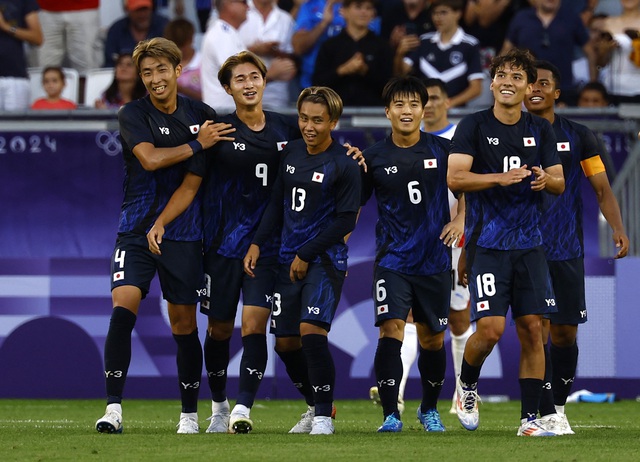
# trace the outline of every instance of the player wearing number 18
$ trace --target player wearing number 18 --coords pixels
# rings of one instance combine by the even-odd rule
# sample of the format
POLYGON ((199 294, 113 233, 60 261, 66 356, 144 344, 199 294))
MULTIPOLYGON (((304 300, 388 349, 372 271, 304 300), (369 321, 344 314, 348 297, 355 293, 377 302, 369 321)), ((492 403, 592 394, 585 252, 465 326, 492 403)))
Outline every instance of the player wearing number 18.
POLYGON ((565 185, 554 133, 550 122, 521 110, 524 98, 531 93, 537 75, 532 56, 527 51, 513 50, 505 55, 493 59, 491 67, 491 88, 495 101, 493 108, 467 116, 459 124, 451 144, 447 181, 453 192, 473 193, 473 200, 481 210, 479 235, 474 239, 475 253, 470 268, 471 319, 476 321, 476 331, 466 343, 460 377, 457 382, 457 414, 464 428, 475 431, 479 422, 477 385, 482 364, 504 332, 507 312, 510 306, 521 346, 520 359, 521 424, 517 434, 523 436, 555 436, 536 417, 541 394, 545 368, 544 352, 541 337, 542 315, 555 310, 548 269, 543 249, 540 226, 542 190, 556 195, 563 192, 565 185))

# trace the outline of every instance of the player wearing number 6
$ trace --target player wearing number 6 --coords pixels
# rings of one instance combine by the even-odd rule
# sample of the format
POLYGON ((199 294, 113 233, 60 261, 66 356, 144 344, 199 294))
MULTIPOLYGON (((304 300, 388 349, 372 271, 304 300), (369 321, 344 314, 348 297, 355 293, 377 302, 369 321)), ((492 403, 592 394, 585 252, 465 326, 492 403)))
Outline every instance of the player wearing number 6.
POLYGON ((271 332, 276 336, 281 358, 284 351, 290 355, 303 353, 303 362, 285 362, 289 375, 297 386, 302 385, 291 372, 295 370, 298 377, 309 380, 313 391, 311 406, 289 433, 332 434, 334 430, 331 418, 335 379, 335 369, 328 343, 328 334, 339 300, 347 266, 347 248, 344 237, 354 229, 360 202, 361 182, 359 165, 344 154, 348 150, 332 139, 331 132, 335 127, 342 112, 342 101, 335 91, 325 87, 310 87, 302 91, 297 101, 298 120, 303 139, 290 142, 285 148, 271 200, 244 260, 245 272, 253 276, 260 264, 267 239, 281 224, 282 230, 279 257, 280 265, 274 293, 274 302, 271 320, 271 332))
POLYGON ((564 179, 552 127, 546 120, 521 111, 521 106, 525 96, 531 93, 536 77, 536 70, 530 53, 516 49, 493 60, 491 67, 491 87, 495 101, 493 108, 467 116, 460 123, 452 140, 449 160, 448 185, 455 192, 464 192, 470 207, 479 207, 477 235, 472 236, 475 254, 468 265, 470 269, 471 318, 477 322, 476 332, 467 340, 460 377, 457 382, 457 415, 464 428, 475 431, 479 424, 477 383, 483 363, 505 330, 507 310, 511 307, 521 347, 520 358, 521 424, 517 434, 524 436, 554 436, 536 417, 541 394, 545 367, 541 331, 542 315, 555 310, 539 224, 542 191, 560 195, 564 189, 564 179))
POLYGON ((449 141, 420 131, 420 126, 429 96, 424 85, 417 77, 401 77, 390 80, 385 87, 382 95, 387 118, 391 121, 392 134, 365 151, 367 170, 363 185, 363 205, 375 191, 379 218, 376 227, 376 245, 377 251, 373 293, 375 300, 376 325, 381 329, 374 364, 384 421, 378 432, 398 432, 402 430, 397 400, 404 367, 400 357, 406 319, 412 307, 420 346, 418 363, 423 389, 422 401, 416 415, 426 431, 440 432, 445 430, 437 410, 437 402, 445 377, 446 356, 444 345, 444 336, 447 326, 451 287, 451 246, 462 236, 464 221, 464 203, 462 199, 455 219, 451 222, 446 179, 449 141))

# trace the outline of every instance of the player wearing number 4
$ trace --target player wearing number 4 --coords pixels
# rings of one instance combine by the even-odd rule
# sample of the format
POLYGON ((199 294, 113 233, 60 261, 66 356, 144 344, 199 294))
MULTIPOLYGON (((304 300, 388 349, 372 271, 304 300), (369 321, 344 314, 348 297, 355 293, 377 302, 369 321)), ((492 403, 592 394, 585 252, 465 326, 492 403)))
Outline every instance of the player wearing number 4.
POLYGON ((105 415, 96 422, 97 431, 105 433, 120 433, 122 429, 122 397, 131 357, 131 338, 141 300, 147 295, 151 282, 157 270, 164 297, 167 301, 172 334, 177 344, 177 364, 182 403, 178 433, 196 433, 198 428, 197 409, 199 386, 202 373, 202 352, 196 324, 196 304, 203 286, 201 256, 202 227, 199 201, 194 202, 183 215, 166 229, 163 255, 159 257, 149 251, 145 234, 182 180, 195 153, 210 147, 233 131, 228 124, 212 123, 216 112, 201 102, 177 95, 177 80, 181 72, 181 52, 173 42, 160 38, 139 42, 134 51, 133 59, 148 92, 148 96, 125 105, 118 115, 125 167, 124 199, 115 249, 111 262, 113 307, 104 350, 107 407, 105 415))
POLYGON ((376 228, 376 243, 377 251, 373 293, 375 300, 376 325, 381 330, 374 362, 375 372, 384 420, 378 432, 400 432, 403 426, 398 407, 399 386, 403 373, 401 350, 407 316, 412 308, 420 346, 418 364, 423 390, 421 403, 416 415, 426 431, 441 432, 445 430, 437 410, 437 402, 445 377, 446 358, 444 340, 450 303, 451 283, 451 247, 462 236, 464 221, 464 201, 460 200, 457 216, 451 221, 446 180, 449 142, 445 139, 419 131, 428 97, 424 84, 414 76, 390 79, 383 91, 386 116, 391 122, 392 134, 364 152, 368 169, 363 186, 363 204, 375 192, 379 216, 376 228))
POLYGON ((625 232, 618 204, 609 184, 604 165, 600 157, 597 140, 588 128, 554 113, 555 102, 560 95, 560 71, 552 64, 546 61, 536 61, 537 79, 533 87, 533 91, 524 101, 529 112, 545 118, 551 123, 556 134, 558 151, 562 162, 566 181, 565 193, 557 197, 544 193, 542 230, 545 250, 553 284, 558 311, 543 321, 543 341, 545 345, 551 332, 551 348, 545 348, 547 367, 540 409, 542 419, 553 425, 556 433, 562 435, 574 433, 564 412, 564 407, 575 377, 578 359, 577 333, 578 325, 587 321, 584 285, 584 253, 582 227, 581 172, 587 177, 596 194, 601 211, 612 228, 614 241, 618 251, 614 258, 624 258, 628 252, 629 240, 625 232))
POLYGON ((344 155, 347 150, 332 139, 331 132, 335 127, 342 112, 342 101, 335 91, 325 87, 308 87, 301 92, 297 104, 299 125, 303 139, 290 142, 285 148, 271 200, 244 260, 245 271, 252 277, 260 266, 267 238, 282 225, 278 275, 274 291, 274 302, 271 320, 271 330, 280 345, 287 345, 291 351, 298 351, 301 345, 306 363, 306 372, 312 387, 314 405, 290 432, 317 435, 334 434, 334 428, 331 417, 335 382, 335 369, 328 343, 328 334, 338 304, 347 267, 347 249, 345 238, 354 228, 360 203, 361 182, 358 164, 344 155), (312 414, 311 427, 307 425, 312 414))
POLYGON ((555 436, 544 422, 536 418, 542 390, 545 366, 541 327, 542 315, 556 310, 550 296, 549 273, 544 253, 540 228, 540 209, 543 191, 558 195, 564 191, 564 179, 552 127, 546 120, 522 111, 521 106, 536 80, 536 69, 531 56, 527 51, 514 50, 493 60, 491 67, 491 88, 495 101, 493 108, 467 116, 459 124, 452 141, 449 159, 448 185, 455 192, 474 193, 467 196, 468 203, 476 201, 481 211, 479 235, 475 241, 475 254, 469 268, 472 320, 476 320, 476 331, 466 343, 460 377, 457 381, 457 415, 466 430, 475 430, 479 423, 477 386, 482 364, 504 332, 507 310, 511 307, 521 348, 520 356, 521 422, 517 434, 523 436, 555 436))

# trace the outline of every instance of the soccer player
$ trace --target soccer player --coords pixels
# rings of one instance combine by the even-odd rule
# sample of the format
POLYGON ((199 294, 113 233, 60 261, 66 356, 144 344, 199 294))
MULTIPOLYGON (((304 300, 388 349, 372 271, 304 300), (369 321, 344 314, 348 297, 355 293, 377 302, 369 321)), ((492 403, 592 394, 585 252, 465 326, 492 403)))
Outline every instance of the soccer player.
POLYGON ((475 430, 479 423, 477 386, 482 364, 504 332, 507 312, 510 306, 521 347, 520 356, 521 422, 517 434, 524 436, 554 436, 536 417, 542 389, 545 366, 541 327, 542 314, 556 310, 549 294, 549 273, 542 245, 540 226, 540 209, 543 191, 558 195, 564 191, 564 180, 552 126, 545 120, 521 110, 522 101, 530 94, 537 73, 529 52, 515 49, 504 55, 494 58, 491 65, 491 89, 495 100, 493 108, 467 116, 459 124, 452 141, 449 159, 448 185, 455 192, 473 192, 473 199, 480 208, 479 231, 470 268, 471 319, 476 321, 476 332, 467 340, 460 375, 456 385, 458 418, 465 429, 475 430))
POLYGON ((445 430, 437 410, 437 402, 445 377, 446 359, 444 340, 449 308, 451 287, 451 253, 450 248, 462 235, 464 219, 462 212, 451 222, 446 179, 449 143, 442 138, 421 132, 420 127, 428 97, 424 84, 416 76, 390 79, 383 91, 386 117, 391 121, 392 134, 365 151, 368 172, 364 181, 363 204, 375 190, 379 217, 376 227, 377 251, 373 290, 375 299, 376 325, 381 329, 374 364, 384 421, 378 432, 400 432, 403 426, 397 404, 400 381, 404 370, 400 355, 407 316, 412 309, 420 345, 419 366, 423 391, 422 400, 417 415, 425 430, 431 432, 441 432, 445 430))
POLYGON ((226 136, 234 130, 227 124, 213 123, 217 113, 203 103, 177 95, 177 80, 181 72, 181 52, 174 43, 161 37, 139 42, 134 51, 133 60, 150 95, 125 105, 119 112, 119 125, 126 170, 125 174, 124 197, 117 239, 111 263, 113 309, 104 349, 107 406, 105 415, 96 422, 97 432, 120 433, 122 429, 122 396, 131 357, 131 337, 141 300, 148 292, 151 281, 157 270, 164 297, 167 301, 172 334, 177 344, 177 364, 182 403, 182 410, 177 433, 198 433, 197 402, 202 370, 202 353, 196 325, 196 304, 203 285, 200 255, 202 251, 202 232, 199 200, 194 202, 188 210, 166 230, 163 256, 157 257, 149 251, 145 234, 184 177, 188 161, 194 154, 210 147, 220 140, 233 140, 226 136))
POLYGON ((306 370, 300 370, 302 363, 286 364, 289 375, 293 378, 290 367, 294 366, 300 376, 308 376, 313 392, 313 404, 289 433, 334 434, 334 427, 331 418, 335 381, 335 369, 327 338, 339 300, 347 266, 347 248, 344 237, 354 229, 360 202, 361 181, 358 164, 345 156, 346 149, 332 139, 331 132, 335 127, 342 112, 342 101, 335 91, 325 87, 309 87, 302 91, 297 101, 298 119, 302 139, 287 144, 269 205, 244 259, 244 269, 251 277, 255 276, 261 254, 274 230, 282 226, 278 276, 276 281, 270 331, 276 335, 282 358, 282 352, 294 354, 302 349, 306 363, 306 370))
POLYGON ((613 239, 618 250, 614 258, 622 258, 627 255, 629 243, 623 224, 618 204, 609 184, 603 162, 599 154, 599 146, 593 133, 586 127, 554 113, 555 102, 560 96, 560 73, 556 66, 547 61, 536 61, 537 77, 532 93, 526 97, 524 102, 528 111, 546 119, 552 124, 557 140, 557 148, 563 167, 566 185, 564 194, 557 196, 543 194, 543 214, 541 225, 543 244, 550 271, 558 312, 550 314, 543 322, 543 341, 546 345, 550 332, 551 344, 549 349, 545 348, 547 367, 540 409, 542 418, 553 425, 556 435, 574 434, 564 411, 564 407, 574 381, 578 358, 577 334, 578 326, 587 321, 584 280, 584 251, 582 225, 581 172, 587 177, 596 194, 600 209, 613 231, 613 239))

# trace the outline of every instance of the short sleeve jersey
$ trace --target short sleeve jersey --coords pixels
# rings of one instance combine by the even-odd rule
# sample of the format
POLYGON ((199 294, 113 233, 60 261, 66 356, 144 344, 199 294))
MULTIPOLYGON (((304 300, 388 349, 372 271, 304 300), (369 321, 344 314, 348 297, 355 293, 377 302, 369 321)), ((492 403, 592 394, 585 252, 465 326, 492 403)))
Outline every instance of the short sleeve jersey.
MULTIPOLYGON (((235 112, 217 119, 219 122, 232 124, 236 130, 233 134, 234 142, 221 142, 214 147, 212 154, 204 152, 198 155, 198 164, 205 158, 208 162, 207 173, 203 201, 204 237, 205 249, 216 248, 218 253, 228 258, 243 258, 249 247, 271 195, 282 153, 288 141, 300 138, 301 134, 295 117, 285 116, 276 113, 265 111, 266 124, 261 131, 253 131, 240 120, 235 112)), ((274 256, 278 254, 279 236, 274 236, 261 247, 261 256, 274 256)))
MULTIPOLYGON (((118 115, 125 167, 124 190, 125 195, 120 217, 119 232, 129 232, 139 234, 146 234, 175 191, 181 184, 193 158, 166 168, 150 171, 145 170, 132 151, 135 146, 144 142, 151 143, 157 148, 176 147, 196 139, 200 125, 207 120, 215 120, 216 112, 204 103, 179 96, 176 111, 170 115, 155 109, 148 96, 124 105, 118 115)), ((164 239, 180 241, 193 241, 202 239, 202 223, 199 195, 187 210, 166 226, 164 239)), ((197 175, 204 176, 205 171, 201 170, 197 175)))
MULTIPOLYGON (((543 169, 560 163, 556 147, 556 140, 550 122, 526 112, 522 113, 520 120, 515 125, 505 125, 496 119, 491 109, 472 114, 462 119, 452 139, 450 153, 466 154, 473 157, 471 172, 479 174, 500 173, 523 166, 541 166, 543 169)), ((473 200, 478 200, 481 208, 480 229, 477 245, 485 248, 501 250, 531 249, 542 244, 542 237, 539 226, 541 210, 542 194, 531 190, 532 175, 519 183, 505 187, 497 186, 476 192, 473 200)))
POLYGON ((557 140, 557 149, 562 163, 565 180, 565 190, 562 195, 557 196, 546 193, 543 194, 543 216, 541 224, 545 252, 548 260, 553 261, 560 261, 582 257, 584 255, 582 222, 583 205, 581 195, 581 181, 582 175, 581 161, 595 156, 599 154, 598 144, 594 134, 587 127, 569 120, 556 114, 553 127, 557 140))
POLYGON ((450 212, 446 177, 449 144, 447 140, 422 132, 419 142, 412 147, 402 148, 395 145, 389 136, 364 152, 368 167, 363 186, 363 204, 375 190, 378 212, 378 220, 376 226, 376 239, 377 261, 380 266, 406 274, 424 276, 451 270, 451 251, 439 238, 443 228, 450 220, 450 212))
MULTIPOLYGON (((283 225, 279 261, 283 264, 290 264, 296 255, 297 250, 313 239, 333 223, 338 214, 346 212, 357 212, 360 206, 361 180, 360 166, 346 154, 346 149, 334 140, 327 150, 321 153, 310 155, 303 140, 294 140, 286 146, 283 160, 280 166, 274 192, 274 200, 283 199, 283 225)), ((328 248, 326 252, 334 266, 339 270, 347 270, 347 247, 342 239, 328 248)), ((313 262, 320 262, 322 257, 318 256, 313 262)))

